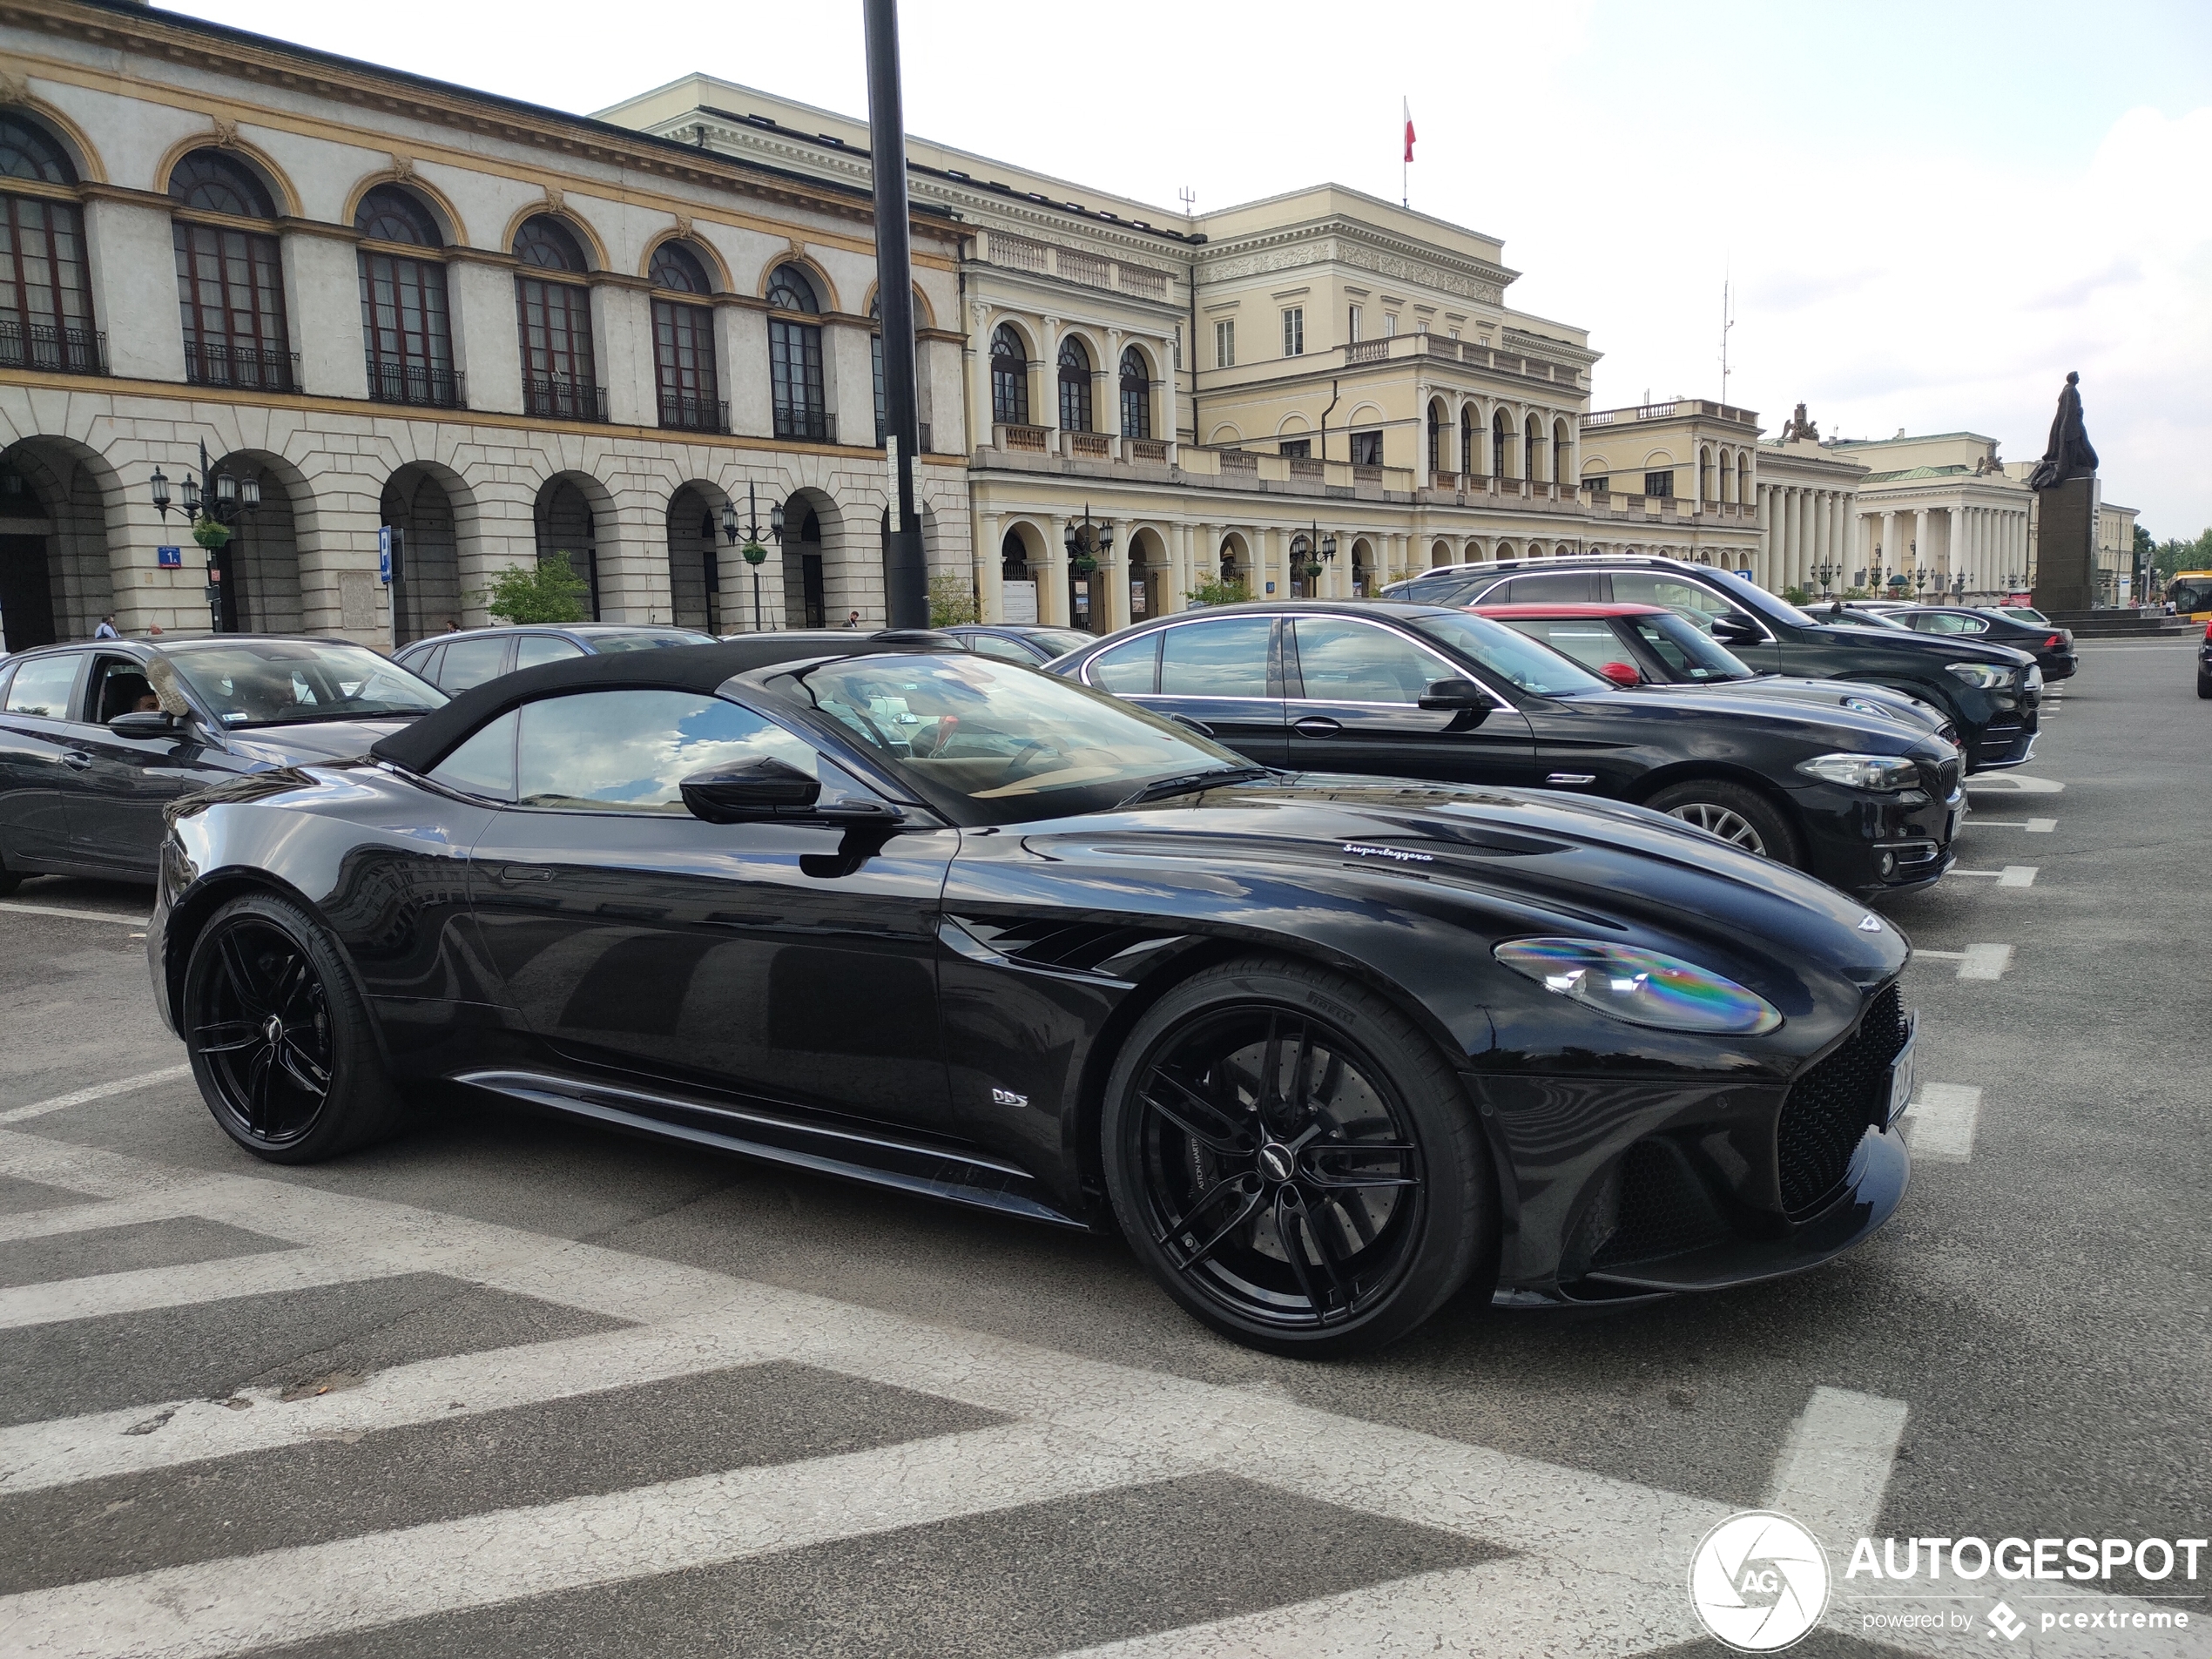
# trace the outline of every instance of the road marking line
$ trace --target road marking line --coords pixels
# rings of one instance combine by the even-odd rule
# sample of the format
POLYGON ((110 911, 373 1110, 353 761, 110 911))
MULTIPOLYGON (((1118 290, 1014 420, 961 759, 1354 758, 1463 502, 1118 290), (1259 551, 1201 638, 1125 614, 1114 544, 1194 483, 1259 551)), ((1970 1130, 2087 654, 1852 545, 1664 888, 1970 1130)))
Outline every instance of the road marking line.
POLYGON ((1964 980, 2000 980, 2010 964, 2013 948, 2010 944, 1972 944, 1963 951, 1948 951, 1925 948, 1915 948, 1914 958, 1960 962, 1956 977, 1964 980))
POLYGON ((1036 1423, 1016 1423, 782 1466, 756 1467, 341 1540, 20 1594, 0 1602, 0 1630, 18 1656, 158 1654, 188 1659, 323 1637, 589 1586, 654 1576, 1193 1473, 1197 1459, 1157 1452, 1140 1456, 1036 1423))
POLYGON ((1996 878, 2000 887, 2032 887, 2040 867, 2009 865, 1999 870, 1953 868, 1949 873, 1954 876, 1996 878))
POLYGON ((90 921, 110 921, 142 928, 150 926, 151 917, 121 915, 10 900, 0 901, 0 910, 90 921))
POLYGON ((91 1085, 42 1102, 0 1111, 0 1125, 9 1124, 185 1076, 192 1070, 188 1062, 105 1083, 91 1085))
POLYGON ((168 1267, 137 1270, 71 1280, 52 1281, 0 1290, 0 1330, 14 1329, 356 1282, 423 1270, 401 1262, 350 1251, 342 1253, 299 1250, 168 1267))
POLYGON ((1905 1401, 1825 1386, 1817 1387, 1804 1413, 1794 1421, 1776 1462, 1764 1507, 1791 1516, 1833 1547, 1873 1531, 1909 1412, 1905 1401))
POLYGON ((2008 772, 1968 778, 1964 785, 1969 792, 2023 793, 2061 793, 2067 786, 2060 781, 2008 772))
POLYGON ((1934 1082, 1924 1083, 1905 1114, 1906 1139, 1913 1159, 1921 1162, 1966 1162, 1971 1157, 1983 1090, 1978 1087, 1934 1082))
POLYGON ((2003 828, 2019 828, 2029 833, 2054 833, 2059 821, 2053 818, 2030 818, 2024 820, 1993 820, 1976 816, 1968 820, 1973 827, 2003 828))

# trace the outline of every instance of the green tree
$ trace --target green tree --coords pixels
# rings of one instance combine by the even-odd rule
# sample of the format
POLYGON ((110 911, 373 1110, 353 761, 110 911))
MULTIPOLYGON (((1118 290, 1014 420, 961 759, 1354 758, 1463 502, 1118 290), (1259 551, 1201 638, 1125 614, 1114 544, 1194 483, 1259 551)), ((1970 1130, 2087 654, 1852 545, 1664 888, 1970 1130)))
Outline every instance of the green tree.
POLYGON ((963 577, 950 573, 930 577, 928 583, 930 627, 938 628, 977 622, 978 618, 975 597, 972 588, 963 577))
POLYGON ((480 595, 491 618, 514 624, 573 623, 587 618, 590 583, 574 570, 569 552, 555 551, 529 568, 511 565, 495 575, 491 585, 480 595))
POLYGON ((2180 570, 2212 569, 2212 529, 2208 529, 2194 540, 2169 539, 2158 546, 2155 564, 2161 586, 2180 570))
POLYGON ((1239 604, 1248 601, 1251 597, 1248 585, 1241 580, 1230 581, 1216 578, 1203 582, 1185 594, 1185 597, 1193 606, 1210 606, 1239 604))

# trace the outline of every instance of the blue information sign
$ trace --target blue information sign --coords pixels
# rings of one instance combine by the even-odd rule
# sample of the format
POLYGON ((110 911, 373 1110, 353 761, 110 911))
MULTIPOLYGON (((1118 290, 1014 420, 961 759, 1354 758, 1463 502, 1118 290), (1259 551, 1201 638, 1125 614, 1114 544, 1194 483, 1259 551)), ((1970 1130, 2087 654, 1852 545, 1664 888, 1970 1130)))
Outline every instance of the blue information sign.
POLYGON ((380 582, 388 586, 392 580, 392 532, 389 526, 380 527, 379 539, 380 553, 380 582))
POLYGON ((167 545, 157 547, 157 560, 158 568, 182 568, 181 546, 167 545))

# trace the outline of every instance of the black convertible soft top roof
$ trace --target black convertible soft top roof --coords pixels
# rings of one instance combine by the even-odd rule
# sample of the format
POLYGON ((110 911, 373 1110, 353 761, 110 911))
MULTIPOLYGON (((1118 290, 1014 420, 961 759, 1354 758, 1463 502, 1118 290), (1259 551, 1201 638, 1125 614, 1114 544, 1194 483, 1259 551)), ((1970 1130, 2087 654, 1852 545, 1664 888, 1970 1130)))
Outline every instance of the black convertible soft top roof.
POLYGON ((523 669, 462 691, 448 703, 372 745, 370 755, 414 772, 427 772, 480 725, 516 706, 548 693, 583 690, 671 689, 710 693, 737 675, 781 663, 901 651, 961 651, 956 640, 925 631, 896 631, 870 635, 828 631, 765 633, 718 644, 585 656, 523 669))

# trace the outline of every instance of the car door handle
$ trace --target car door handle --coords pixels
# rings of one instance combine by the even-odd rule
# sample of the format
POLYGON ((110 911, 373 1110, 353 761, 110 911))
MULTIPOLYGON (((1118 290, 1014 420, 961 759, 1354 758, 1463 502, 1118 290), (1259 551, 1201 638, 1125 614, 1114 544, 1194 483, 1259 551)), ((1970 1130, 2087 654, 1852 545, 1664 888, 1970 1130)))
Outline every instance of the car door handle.
POLYGON ((556 873, 551 867, 530 865, 509 864, 500 867, 499 879, 507 882, 523 882, 551 880, 556 873))
POLYGON ((1304 737, 1318 738, 1328 737, 1343 730, 1341 723, 1331 718, 1314 715, 1301 718, 1292 723, 1292 729, 1304 737))
POLYGON ((64 764, 77 771, 87 770, 94 764, 91 757, 80 752, 68 752, 62 758, 64 764))

